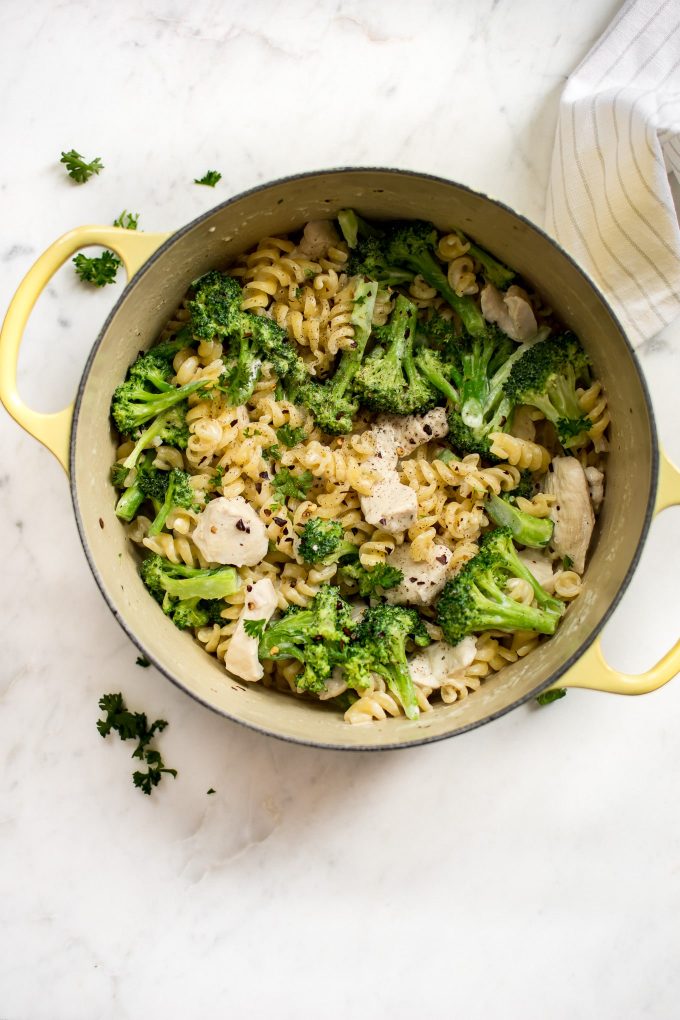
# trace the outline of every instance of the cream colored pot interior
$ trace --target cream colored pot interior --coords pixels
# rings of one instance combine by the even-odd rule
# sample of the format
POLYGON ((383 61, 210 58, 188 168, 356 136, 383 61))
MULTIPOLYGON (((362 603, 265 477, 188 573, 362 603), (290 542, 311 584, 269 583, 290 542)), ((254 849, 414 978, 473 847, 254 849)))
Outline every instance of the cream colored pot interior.
POLYGON ((375 170, 324 173, 283 181, 246 195, 221 208, 175 238, 135 278, 111 318, 85 374, 79 400, 72 447, 74 497, 86 549, 105 596, 131 635, 169 677, 208 706, 234 719, 281 737, 328 746, 356 747, 402 745, 456 733, 508 709, 561 673, 598 627, 626 577, 644 530, 653 474, 653 434, 643 388, 636 365, 610 312, 583 275, 550 241, 522 219, 488 199, 452 184, 415 175, 375 170), (509 666, 482 686, 479 692, 451 706, 442 705, 413 723, 404 718, 352 728, 335 711, 229 678, 217 660, 204 652, 189 635, 179 632, 147 594, 137 574, 137 560, 114 513, 115 495, 108 478, 115 445, 107 416, 111 394, 139 350, 149 346, 180 301, 190 282, 212 267, 227 267, 235 256, 265 236, 293 231, 311 219, 330 217, 347 205, 375 218, 420 217, 433 221, 441 230, 459 226, 534 283, 563 321, 579 334, 606 388, 612 413, 612 445, 605 501, 581 597, 569 608, 557 635, 528 658, 509 666))

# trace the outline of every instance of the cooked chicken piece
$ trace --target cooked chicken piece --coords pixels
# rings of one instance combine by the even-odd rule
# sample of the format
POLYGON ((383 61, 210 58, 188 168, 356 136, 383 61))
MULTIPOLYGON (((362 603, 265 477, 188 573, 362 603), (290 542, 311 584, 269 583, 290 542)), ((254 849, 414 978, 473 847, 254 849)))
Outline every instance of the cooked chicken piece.
POLYGON ((488 322, 497 324, 511 339, 520 342, 529 340, 536 335, 538 328, 534 314, 525 292, 520 288, 513 285, 504 293, 498 290, 494 285, 487 283, 481 293, 481 307, 483 316, 488 322))
POLYGON ((260 520, 254 509, 241 495, 233 498, 219 497, 209 502, 198 518, 198 522, 192 536, 193 541, 201 553, 208 562, 238 566, 247 565, 252 566, 261 562, 268 550, 268 541, 265 526, 260 520))
POLYGON ((573 569, 580 574, 584 572, 586 556, 595 521, 586 475, 582 466, 575 457, 555 457, 543 483, 543 490, 556 496, 556 501, 551 511, 551 517, 555 524, 554 532, 551 542, 552 546, 559 555, 569 557, 573 564, 573 569))
POLYGON ((514 410, 512 417, 512 424, 510 430, 510 434, 516 437, 530 442, 534 442, 536 437, 536 430, 530 408, 525 405, 519 405, 514 410))
POLYGON ((543 553, 537 550, 531 549, 525 549, 517 552, 520 560, 544 589, 552 594, 554 588, 554 581, 553 566, 551 560, 543 553))
POLYGON ((332 220, 309 221, 304 228, 302 239, 298 246, 298 252, 312 260, 316 260, 326 255, 329 247, 339 244, 339 238, 332 220))
POLYGON ((604 475, 601 471, 594 467, 590 466, 585 469, 585 473, 589 488, 591 500, 594 510, 597 514, 602 503, 604 496, 604 475))
POLYGON ((430 604, 443 588, 448 576, 452 553, 448 547, 436 543, 434 547, 434 559, 431 564, 424 561, 416 561, 412 559, 409 542, 394 550, 387 560, 387 564, 402 571, 404 575, 402 582, 397 586, 385 592, 386 600, 393 604, 408 604, 421 605, 430 604))
POLYGON ((378 426, 389 426, 394 430, 397 446, 397 453, 400 458, 408 455, 418 447, 434 439, 444 438, 448 433, 448 426, 446 409, 442 407, 437 407, 423 414, 406 416, 388 415, 381 415, 377 422, 378 426))
POLYGON ((412 526, 417 519, 417 498, 415 490, 403 484, 393 468, 385 477, 376 483, 370 496, 361 496, 360 501, 362 512, 367 522, 392 534, 397 534, 412 526))
POLYGON ((244 606, 239 618, 237 626, 232 636, 224 661, 225 668, 231 673, 249 682, 256 682, 264 676, 264 670, 258 656, 258 639, 247 634, 243 625, 246 620, 261 620, 268 621, 276 609, 278 600, 273 584, 269 578, 264 578, 252 585, 247 586, 244 606))
POLYGON ((364 463, 377 474, 377 481, 370 495, 360 497, 362 512, 367 522, 394 534, 403 531, 415 523, 417 516, 417 498, 414 490, 400 481, 396 470, 398 459, 410 453, 422 444, 448 434, 445 408, 436 408, 424 414, 403 417, 392 415, 382 415, 371 429, 375 442, 375 454, 364 463))
POLYGON ((463 677, 466 668, 473 662, 476 653, 477 639, 471 636, 467 636, 455 646, 442 641, 433 643, 429 647, 418 653, 409 661, 409 668, 414 684, 431 688, 439 688, 449 680, 463 677))

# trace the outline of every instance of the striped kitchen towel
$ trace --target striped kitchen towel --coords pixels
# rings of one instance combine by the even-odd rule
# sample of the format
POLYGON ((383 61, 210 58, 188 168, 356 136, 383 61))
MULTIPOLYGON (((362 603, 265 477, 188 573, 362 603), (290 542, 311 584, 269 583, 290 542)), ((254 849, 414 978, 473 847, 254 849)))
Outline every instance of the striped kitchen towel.
POLYGON ((546 210, 546 228, 575 258, 607 296, 634 345, 652 336, 680 314, 680 232, 669 179, 671 171, 680 180, 680 0, 630 0, 568 81, 561 99, 546 210))

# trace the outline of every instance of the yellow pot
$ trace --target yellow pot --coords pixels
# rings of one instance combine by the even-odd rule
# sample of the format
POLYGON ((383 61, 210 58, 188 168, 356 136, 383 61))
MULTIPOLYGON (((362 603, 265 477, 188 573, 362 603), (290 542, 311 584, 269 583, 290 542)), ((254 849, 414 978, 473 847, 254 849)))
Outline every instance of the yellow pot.
POLYGON ((10 306, 0 337, 0 398, 17 421, 56 455, 69 475, 79 533, 94 576, 113 613, 136 645, 168 678, 200 702, 227 717, 273 736, 324 747, 366 749, 409 746, 461 733, 501 715, 554 684, 638 695, 659 687, 680 671, 680 641, 650 672, 630 677, 612 670, 603 660, 598 635, 629 582, 654 513, 680 502, 680 472, 660 453, 649 396, 633 351, 606 300, 570 257, 538 228, 502 204, 455 183, 425 175, 385 169, 342 169, 296 176, 253 189, 218 206, 173 235, 148 234, 109 227, 79 227, 60 238, 38 260, 22 282, 10 306), (207 655, 189 635, 178 631, 144 589, 137 572, 137 559, 114 512, 115 496, 108 477, 116 446, 107 415, 111 394, 140 348, 148 348, 180 301, 190 282, 211 268, 224 266, 263 237, 293 231, 309 220, 332 216, 342 207, 355 207, 370 218, 427 218, 443 229, 459 226, 522 274, 581 338, 606 389, 613 421, 606 495, 580 597, 570 607, 556 635, 530 655, 495 674, 473 696, 410 721, 403 718, 353 728, 329 707, 286 696, 230 678, 216 658, 207 655), (40 414, 24 406, 16 391, 16 365, 23 329, 40 291, 67 257, 89 245, 103 245, 120 254, 130 281, 108 318, 88 358, 74 405, 56 414, 40 414))

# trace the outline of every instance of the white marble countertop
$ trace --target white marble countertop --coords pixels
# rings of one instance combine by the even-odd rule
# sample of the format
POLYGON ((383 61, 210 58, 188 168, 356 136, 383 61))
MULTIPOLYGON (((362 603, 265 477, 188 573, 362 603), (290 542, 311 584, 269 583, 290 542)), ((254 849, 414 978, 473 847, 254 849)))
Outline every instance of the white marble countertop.
MULTIPOLYGON (((159 1011, 164 1017, 303 1018, 499 1017, 524 1020, 676 1016, 680 941, 679 682, 638 700, 576 691, 549 709, 523 708, 465 737, 414 750, 371 755, 320 752, 262 737, 204 711, 153 670, 135 666, 136 651, 115 622, 94 585, 77 537, 66 480, 58 464, 0 412, 3 642, 0 666, 0 1019, 5 1020, 127 1020, 159 1011), (147 799, 131 786, 129 747, 101 740, 95 729, 98 696, 120 688, 133 706, 170 720, 161 748, 180 773, 147 799)), ((318 1, 119 0, 114 4, 4 0, 0 10, 3 141, 0 306, 3 310, 33 258, 57 236, 77 223, 110 222, 125 206, 150 230, 174 229, 244 187, 298 170, 351 163, 407 167, 447 175, 492 193, 541 222, 557 100, 563 81, 613 16, 617 0, 528 0, 318 1), (61 149, 102 156, 107 169, 84 187, 73 186, 57 162, 61 149), (224 174, 215 192, 191 183, 210 167, 224 174)), ((88 349, 123 283, 95 293, 80 286, 68 264, 48 288, 31 319, 21 359, 21 391, 37 408, 55 410, 71 400, 88 349)), ((606 632, 605 649, 614 665, 633 671, 646 667, 677 637, 679 518, 671 511, 656 523, 634 582, 606 632)), ((680 327, 676 324, 640 351, 656 407, 661 440, 680 459, 680 327)))

